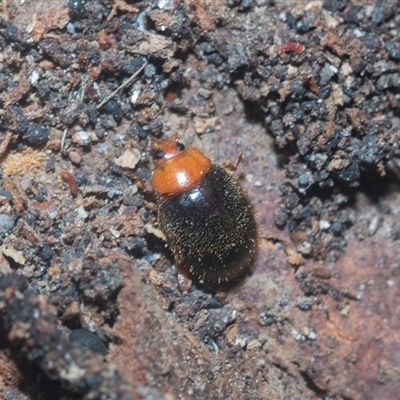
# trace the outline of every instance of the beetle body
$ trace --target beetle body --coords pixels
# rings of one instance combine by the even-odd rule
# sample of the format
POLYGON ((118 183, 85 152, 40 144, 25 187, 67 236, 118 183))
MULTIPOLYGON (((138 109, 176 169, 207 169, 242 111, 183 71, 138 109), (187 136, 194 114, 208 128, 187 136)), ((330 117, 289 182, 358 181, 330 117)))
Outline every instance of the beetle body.
POLYGON ((230 171, 218 164, 213 162, 199 150, 192 147, 185 149, 181 144, 170 139, 157 143, 155 154, 156 164, 152 177, 152 183, 159 197, 159 224, 180 267, 193 278, 206 284, 219 284, 231 281, 248 268, 256 252, 256 225, 252 208, 246 195, 234 178, 230 171))

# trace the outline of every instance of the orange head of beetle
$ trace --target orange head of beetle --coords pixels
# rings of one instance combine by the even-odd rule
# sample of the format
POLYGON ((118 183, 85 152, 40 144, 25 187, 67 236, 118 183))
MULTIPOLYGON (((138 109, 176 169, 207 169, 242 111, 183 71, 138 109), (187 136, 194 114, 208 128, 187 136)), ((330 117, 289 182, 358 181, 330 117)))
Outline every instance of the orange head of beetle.
POLYGON ((197 186, 210 167, 213 162, 199 150, 193 147, 186 148, 182 143, 178 142, 176 137, 173 138, 160 141, 156 141, 152 143, 153 155, 155 162, 155 167, 152 176, 152 183, 154 188, 160 197, 163 198, 184 192, 197 186))

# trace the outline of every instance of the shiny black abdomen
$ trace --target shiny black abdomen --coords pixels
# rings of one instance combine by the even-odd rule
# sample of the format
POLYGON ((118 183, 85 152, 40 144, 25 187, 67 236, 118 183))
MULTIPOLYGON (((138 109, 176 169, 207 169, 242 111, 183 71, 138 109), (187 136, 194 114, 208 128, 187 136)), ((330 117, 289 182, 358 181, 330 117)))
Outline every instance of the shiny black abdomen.
POLYGON ((217 284, 230 281, 236 277, 250 265, 256 250, 256 225, 252 208, 247 197, 231 174, 224 168, 217 164, 212 164, 199 186, 186 192, 172 196, 160 204, 159 211, 159 219, 160 227, 167 237, 167 241, 179 264, 192 277, 207 284, 217 284))

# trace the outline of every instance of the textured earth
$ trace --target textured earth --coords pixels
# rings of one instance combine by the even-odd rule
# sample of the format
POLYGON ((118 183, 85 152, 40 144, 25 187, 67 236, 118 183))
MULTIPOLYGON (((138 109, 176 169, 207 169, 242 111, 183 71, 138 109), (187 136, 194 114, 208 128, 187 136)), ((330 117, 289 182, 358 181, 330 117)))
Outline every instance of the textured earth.
POLYGON ((6 1, 0 4, 0 391, 3 399, 251 399, 396 400, 400 389, 400 247, 400 163, 399 159, 400 107, 400 1, 382 1, 146 0, 138 2, 120 0, 6 1), (151 139, 172 136, 176 131, 184 144, 197 146, 219 163, 242 161, 234 173, 252 201, 258 227, 258 254, 250 270, 240 281, 210 290, 181 275, 157 225, 157 200, 149 181, 152 168, 151 139))

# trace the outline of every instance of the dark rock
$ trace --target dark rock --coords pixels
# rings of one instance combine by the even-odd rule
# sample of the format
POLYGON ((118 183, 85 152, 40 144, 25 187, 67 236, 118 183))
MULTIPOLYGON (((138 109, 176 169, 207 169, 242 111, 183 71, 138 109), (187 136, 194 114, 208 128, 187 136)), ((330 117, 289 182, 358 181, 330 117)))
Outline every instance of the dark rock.
POLYGON ((385 48, 391 58, 396 61, 400 61, 400 46, 395 44, 393 41, 388 41, 386 42, 385 43, 385 48))
POLYGON ((347 167, 340 170, 337 174, 338 178, 348 183, 358 181, 360 178, 360 169, 358 164, 356 161, 352 161, 347 167))
POLYGON ((43 144, 47 142, 49 138, 49 130, 47 125, 34 123, 33 122, 28 125, 28 126, 25 132, 22 137, 25 140, 29 143, 34 145, 38 145, 43 144))
POLYGON ((105 345, 99 337, 93 333, 87 330, 83 329, 76 329, 71 332, 69 338, 70 342, 76 342, 95 353, 103 355, 107 354, 107 349, 105 345))
POLYGON ((39 254, 39 255, 43 260, 47 261, 51 260, 54 254, 53 250, 51 246, 47 244, 46 244, 40 249, 39 254))
POLYGON ((86 14, 87 11, 85 5, 86 0, 68 0, 68 6, 71 17, 79 19, 79 18, 83 18, 86 14))
POLYGON ((105 110, 107 114, 111 115, 118 124, 121 122, 122 118, 123 115, 122 110, 118 103, 114 99, 110 100, 104 105, 104 110, 105 110))
POLYGON ((15 222, 15 218, 5 214, 0 214, 0 235, 3 235, 11 231, 14 226, 15 222))

